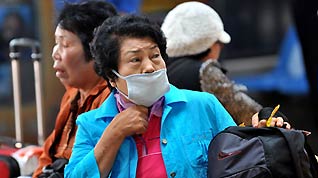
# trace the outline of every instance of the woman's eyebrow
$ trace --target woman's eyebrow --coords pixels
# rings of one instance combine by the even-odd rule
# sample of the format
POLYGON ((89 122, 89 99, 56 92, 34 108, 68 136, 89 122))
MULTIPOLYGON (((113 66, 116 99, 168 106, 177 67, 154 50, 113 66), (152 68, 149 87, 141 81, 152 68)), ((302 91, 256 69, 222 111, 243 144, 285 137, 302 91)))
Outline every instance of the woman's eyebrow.
POLYGON ((125 54, 130 54, 131 53, 135 54, 141 51, 138 49, 132 49, 127 51, 126 50, 125 54))
MULTIPOLYGON (((132 49, 125 52, 127 54, 132 53, 136 53, 140 52, 140 49, 132 49)), ((149 48, 150 49, 152 50, 158 47, 158 45, 154 45, 149 48)))
POLYGON ((158 45, 152 45, 154 46, 150 47, 150 49, 154 49, 158 47, 158 45))

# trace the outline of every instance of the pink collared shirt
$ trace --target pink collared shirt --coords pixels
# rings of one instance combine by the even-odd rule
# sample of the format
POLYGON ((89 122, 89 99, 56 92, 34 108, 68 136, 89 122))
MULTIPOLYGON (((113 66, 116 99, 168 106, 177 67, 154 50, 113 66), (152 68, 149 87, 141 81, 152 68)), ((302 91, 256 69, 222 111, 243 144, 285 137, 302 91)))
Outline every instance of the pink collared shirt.
MULTIPOLYGON (((167 178, 167 175, 162 155, 160 144, 160 133, 162 113, 162 108, 164 100, 164 96, 156 102, 151 106, 151 108, 148 120, 149 121, 147 131, 141 135, 137 135, 133 136, 136 143, 138 154, 138 162, 136 176, 138 178, 146 178, 150 177, 155 178, 167 178)), ((120 112, 134 104, 125 102, 121 97, 123 97, 119 93, 115 93, 115 97, 117 101, 117 106, 120 112)))

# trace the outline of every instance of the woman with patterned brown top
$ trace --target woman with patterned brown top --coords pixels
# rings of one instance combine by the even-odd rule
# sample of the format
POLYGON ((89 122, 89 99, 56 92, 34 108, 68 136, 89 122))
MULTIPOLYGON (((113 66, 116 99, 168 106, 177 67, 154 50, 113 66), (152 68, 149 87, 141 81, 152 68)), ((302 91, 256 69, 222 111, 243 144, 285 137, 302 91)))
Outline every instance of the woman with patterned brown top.
POLYGON ((39 165, 32 177, 49 177, 52 173, 63 175, 64 167, 71 155, 76 129, 75 120, 79 114, 99 107, 111 92, 106 81, 95 73, 93 59, 90 51, 89 44, 93 37, 93 30, 102 23, 106 18, 117 15, 115 8, 108 3, 100 1, 89 1, 78 4, 66 4, 62 10, 57 20, 58 23, 55 32, 55 44, 53 48, 52 56, 54 62, 53 67, 56 72, 56 76, 67 89, 62 99, 59 112, 57 116, 54 130, 46 140, 44 144, 44 150, 39 159, 39 165))

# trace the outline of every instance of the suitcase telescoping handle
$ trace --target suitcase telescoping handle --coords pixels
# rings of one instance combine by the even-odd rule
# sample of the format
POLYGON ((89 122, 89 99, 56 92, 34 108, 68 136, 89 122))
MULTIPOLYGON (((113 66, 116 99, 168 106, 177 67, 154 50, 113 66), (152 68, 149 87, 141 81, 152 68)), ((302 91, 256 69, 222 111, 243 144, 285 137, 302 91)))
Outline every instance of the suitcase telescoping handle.
POLYGON ((16 134, 16 141, 22 141, 22 137, 21 116, 21 95, 20 78, 20 74, 19 61, 20 57, 19 47, 26 47, 32 49, 31 58, 33 60, 35 88, 36 106, 37 117, 38 137, 38 145, 42 145, 44 141, 43 115, 42 100, 42 94, 41 75, 40 60, 42 57, 40 50, 40 45, 38 41, 32 39, 26 38, 17 38, 10 41, 9 45, 10 51, 9 55, 11 59, 12 71, 13 88, 14 104, 15 126, 16 134))

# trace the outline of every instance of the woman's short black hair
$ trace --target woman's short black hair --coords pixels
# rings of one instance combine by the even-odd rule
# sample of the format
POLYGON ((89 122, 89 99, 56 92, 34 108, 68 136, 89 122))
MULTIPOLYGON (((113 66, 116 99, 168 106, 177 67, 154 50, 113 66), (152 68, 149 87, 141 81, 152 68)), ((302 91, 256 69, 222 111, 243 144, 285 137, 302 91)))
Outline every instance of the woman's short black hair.
POLYGON ((131 15, 126 15, 122 16, 118 16, 109 18, 96 30, 94 39, 91 44, 91 51, 94 57, 95 63, 95 71, 101 76, 109 82, 109 79, 114 80, 118 77, 113 74, 112 70, 118 71, 118 64, 120 53, 121 42, 128 38, 150 38, 153 42, 157 44, 161 54, 164 60, 167 59, 166 48, 166 40, 161 30, 159 25, 152 22, 146 17, 131 15))
POLYGON ((102 24, 103 21, 109 17, 117 15, 116 9, 109 3, 102 1, 89 1, 81 3, 66 3, 64 7, 61 11, 57 19, 58 26, 63 29, 71 32, 77 35, 80 39, 84 49, 86 62, 92 60, 92 56, 90 50, 89 44, 93 38, 93 33, 95 28, 102 24))

